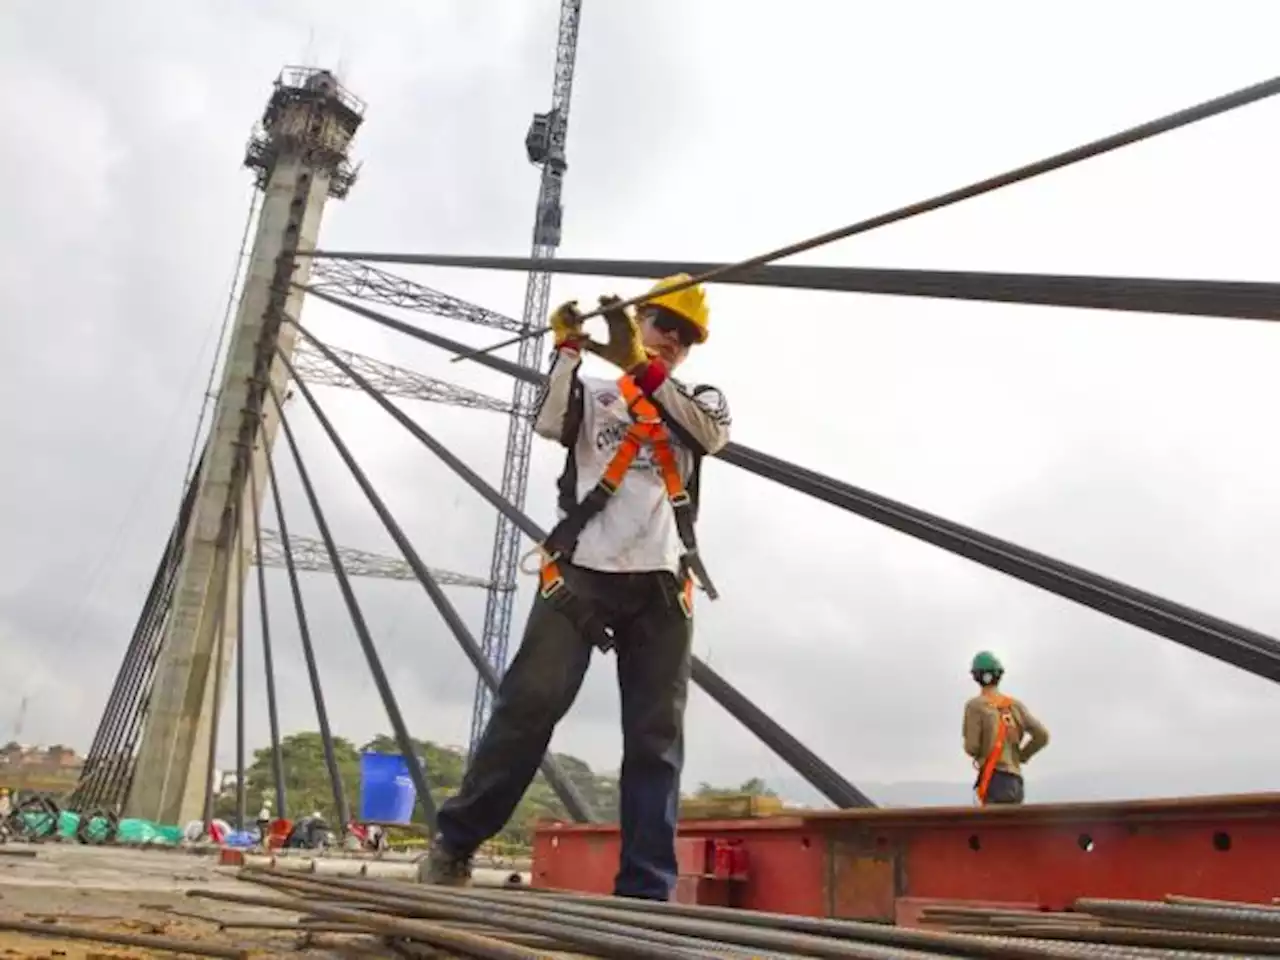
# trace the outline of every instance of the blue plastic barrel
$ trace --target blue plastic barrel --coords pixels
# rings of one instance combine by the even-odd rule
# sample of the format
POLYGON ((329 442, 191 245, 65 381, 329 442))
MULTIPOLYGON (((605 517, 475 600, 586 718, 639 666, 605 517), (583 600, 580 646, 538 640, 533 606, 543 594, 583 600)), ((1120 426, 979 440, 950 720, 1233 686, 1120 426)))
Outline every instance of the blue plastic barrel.
POLYGON ((366 752, 361 754, 361 779, 360 820, 364 822, 377 821, 382 822, 409 823, 416 801, 416 790, 409 775, 407 762, 402 755, 366 752))

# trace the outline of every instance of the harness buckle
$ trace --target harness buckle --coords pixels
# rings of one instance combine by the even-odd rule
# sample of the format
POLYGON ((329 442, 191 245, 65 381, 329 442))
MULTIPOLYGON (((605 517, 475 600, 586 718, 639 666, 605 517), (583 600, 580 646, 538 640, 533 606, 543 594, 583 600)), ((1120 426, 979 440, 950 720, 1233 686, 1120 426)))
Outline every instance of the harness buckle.
POLYGON ((686 490, 682 489, 680 491, 669 496, 669 501, 673 509, 680 509, 688 506, 692 503, 691 498, 686 490))
POLYGON ((543 584, 540 591, 541 597, 545 600, 550 600, 556 596, 565 586, 565 582, 563 577, 558 571, 554 578, 543 584))
POLYGON ((719 599, 719 594, 710 577, 696 547, 686 551, 681 560, 682 567, 686 573, 705 594, 713 601, 719 599))
MULTIPOLYGON (((692 601, 691 590, 682 586, 678 593, 678 604, 686 619, 691 619, 693 615, 693 605, 692 601)), ((691 585, 693 581, 691 579, 685 582, 691 585)))

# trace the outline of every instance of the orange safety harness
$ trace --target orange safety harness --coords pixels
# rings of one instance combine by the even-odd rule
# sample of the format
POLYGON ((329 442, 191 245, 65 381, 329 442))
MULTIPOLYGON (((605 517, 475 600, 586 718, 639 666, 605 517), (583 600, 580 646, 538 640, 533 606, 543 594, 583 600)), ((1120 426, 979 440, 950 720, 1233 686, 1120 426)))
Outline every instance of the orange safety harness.
MULTIPOLYGON (((605 509, 644 446, 648 446, 661 473, 682 546, 680 606, 686 617, 692 616, 694 577, 711 599, 719 597, 698 554, 694 525, 694 505, 681 477, 669 430, 655 405, 648 399, 629 373, 618 378, 617 385, 632 421, 596 486, 581 501, 568 510, 539 548, 545 559, 539 571, 542 598, 569 606, 578 598, 570 598, 558 561, 571 557, 588 522, 605 509)), ((565 611, 581 620, 586 618, 585 610, 565 611)), ((610 644, 607 639, 597 639, 597 643, 606 650, 610 644)))
POLYGON ((976 788, 978 803, 985 806, 991 781, 1006 742, 1010 728, 1016 726, 1017 722, 1012 710, 1014 701, 1010 697, 1000 694, 988 694, 983 697, 997 712, 997 729, 992 749, 984 761, 976 788))

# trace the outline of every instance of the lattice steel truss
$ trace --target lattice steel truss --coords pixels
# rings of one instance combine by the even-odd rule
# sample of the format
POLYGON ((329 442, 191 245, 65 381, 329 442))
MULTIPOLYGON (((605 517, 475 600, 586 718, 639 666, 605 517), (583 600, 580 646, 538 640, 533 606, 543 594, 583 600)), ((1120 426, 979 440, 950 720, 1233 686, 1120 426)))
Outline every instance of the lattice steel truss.
MULTIPOLYGON (((552 260, 561 238, 563 180, 567 169, 566 144, 582 0, 563 0, 560 9, 551 111, 535 117, 526 142, 529 160, 542 168, 533 232, 532 259, 552 260)), ((513 414, 510 418, 499 494, 519 510, 525 509, 533 431, 532 414, 538 390, 527 382, 515 380, 512 392, 513 414)), ((488 594, 481 644, 486 657, 500 674, 506 667, 515 596, 514 589, 495 589, 488 594)), ((497 516, 490 573, 495 585, 514 586, 518 563, 521 533, 508 516, 497 516)), ((548 312, 551 275, 544 271, 530 272, 519 330, 526 333, 544 324, 548 312)), ((483 681, 477 678, 469 747, 473 753, 492 708, 492 693, 483 681)), ((528 369, 541 369, 544 351, 541 337, 528 336, 520 342, 517 362, 528 369)))
MULTIPOLYGON (((511 402, 402 368, 354 352, 333 347, 334 352, 382 391, 391 395, 507 414, 513 413, 514 408, 511 402)), ((350 388, 354 386, 350 378, 309 345, 299 344, 293 362, 300 377, 311 384, 350 388)))
MULTIPOLYGON (((339 552, 344 570, 351 576, 417 581, 413 569, 402 561, 368 551, 347 547, 340 547, 339 552)), ((291 534, 289 538, 293 562, 298 571, 332 573, 333 569, 324 544, 319 540, 291 534)), ((271 568, 285 568, 284 547, 277 531, 264 528, 262 532, 262 565, 271 568)), ((429 568, 434 578, 442 585, 490 588, 495 586, 490 580, 436 568, 429 568)))
POLYGON ((330 261, 315 261, 309 285, 313 288, 366 301, 413 310, 440 317, 516 332, 521 329, 521 321, 391 274, 365 263, 330 261))

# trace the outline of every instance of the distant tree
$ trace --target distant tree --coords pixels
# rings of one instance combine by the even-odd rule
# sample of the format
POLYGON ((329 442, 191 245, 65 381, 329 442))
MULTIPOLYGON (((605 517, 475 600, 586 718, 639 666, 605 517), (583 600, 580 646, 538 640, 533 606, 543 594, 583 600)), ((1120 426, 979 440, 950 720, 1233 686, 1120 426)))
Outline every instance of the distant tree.
POLYGON ((736 792, 742 794, 764 797, 778 797, 777 792, 771 788, 769 788, 763 779, 758 777, 752 777, 742 783, 736 792))
MULTIPOLYGON (((255 751, 252 765, 246 771, 247 818, 253 820, 265 798, 272 801, 273 815, 297 819, 317 811, 332 823, 337 823, 337 812, 324 755, 322 738, 318 732, 307 731, 292 734, 281 739, 281 750, 286 806, 283 812, 276 797, 271 750, 267 747, 255 751)), ((348 803, 354 816, 358 813, 359 782, 359 754, 351 742, 341 737, 334 737, 333 744, 335 758, 348 803)), ((235 790, 233 783, 219 793, 215 806, 215 813, 232 823, 235 811, 235 790)))
POLYGON ((746 795, 764 797, 777 797, 777 792, 769 788, 763 779, 758 777, 751 777, 736 787, 730 786, 718 786, 705 782, 700 782, 693 796, 701 798, 709 798, 746 795))
MULTIPOLYGON (((293 820, 317 810, 335 824, 337 818, 318 732, 299 732, 284 738, 281 743, 288 815, 293 820)), ((505 844, 531 846, 535 828, 539 820, 569 820, 568 812, 540 771, 528 788, 507 825, 496 839, 505 844)), ((595 772, 587 762, 571 754, 554 754, 560 767, 602 821, 617 820, 619 785, 615 774, 595 772)), ((423 739, 413 739, 413 750, 424 762, 426 778, 437 806, 459 789, 467 760, 462 751, 423 739)), ((380 733, 358 748, 345 738, 335 738, 334 750, 353 816, 359 817, 360 785, 360 753, 371 751, 395 756, 401 753, 394 737, 380 733)), ((270 748, 255 751, 253 763, 246 772, 247 817, 252 822, 265 797, 275 799, 270 748)), ((699 783, 693 794, 701 798, 734 795, 777 796, 761 777, 751 777, 736 787, 699 783)), ((215 813, 234 823, 235 793, 233 782, 216 797, 215 813)), ((421 804, 415 807, 412 822, 423 823, 421 804)), ((279 815, 279 805, 273 803, 274 812, 279 815)))

